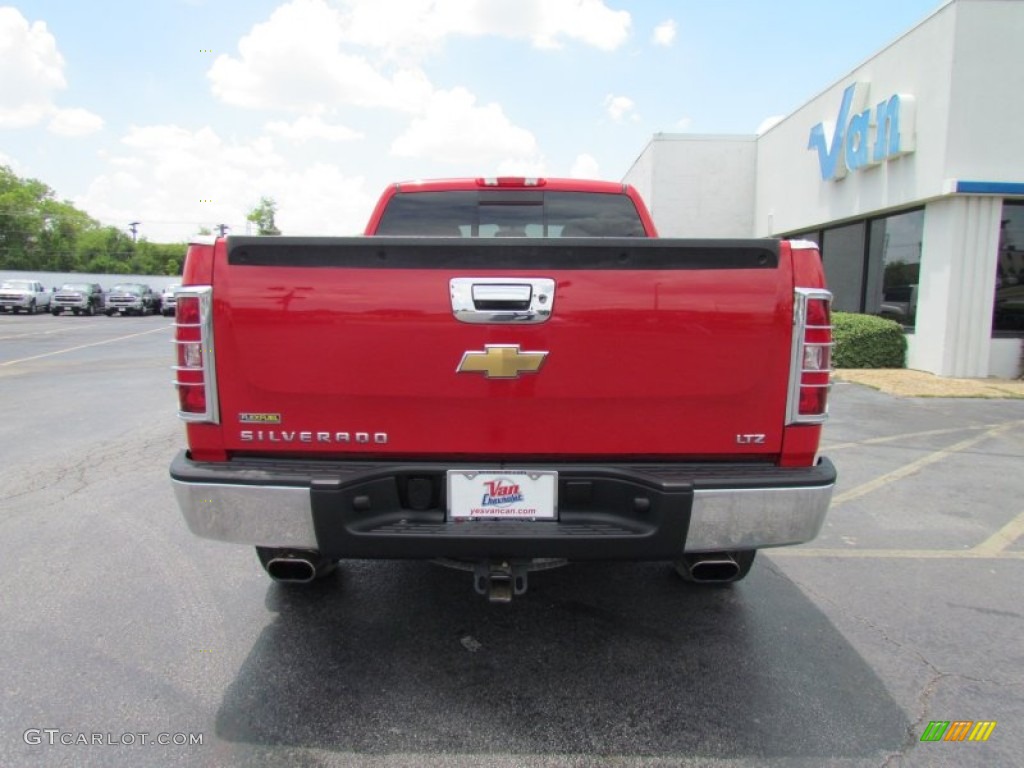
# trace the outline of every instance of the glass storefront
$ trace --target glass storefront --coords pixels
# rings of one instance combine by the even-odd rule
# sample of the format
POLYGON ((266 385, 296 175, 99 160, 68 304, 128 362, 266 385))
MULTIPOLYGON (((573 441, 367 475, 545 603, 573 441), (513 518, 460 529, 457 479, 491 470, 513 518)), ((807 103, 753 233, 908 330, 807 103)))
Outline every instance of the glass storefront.
MULTIPOLYGON (((898 321, 908 330, 915 329, 924 224, 924 208, 919 208, 887 216, 786 235, 791 238, 812 240, 820 245, 828 285, 834 296, 833 306, 837 311, 867 313, 898 321)), ((1024 200, 1003 201, 992 327, 993 336, 1019 337, 1024 333, 1024 200)))
POLYGON ((1004 201, 999 240, 999 256, 997 266, 996 285, 992 332, 1010 332, 1015 334, 1024 331, 1024 201, 1004 201))
POLYGON ((897 321, 907 327, 915 327, 924 221, 924 210, 920 209, 869 221, 869 245, 865 299, 862 311, 897 321))
POLYGON ((833 310, 845 312, 861 312, 865 233, 865 222, 858 222, 853 224, 826 229, 822 234, 821 249, 827 284, 833 295, 833 310))
POLYGON ((923 232, 924 209, 916 209, 884 217, 880 217, 829 228, 802 232, 791 237, 812 240, 820 244, 827 282, 834 295, 833 308, 838 311, 874 314, 895 320, 912 329, 915 324, 923 232))

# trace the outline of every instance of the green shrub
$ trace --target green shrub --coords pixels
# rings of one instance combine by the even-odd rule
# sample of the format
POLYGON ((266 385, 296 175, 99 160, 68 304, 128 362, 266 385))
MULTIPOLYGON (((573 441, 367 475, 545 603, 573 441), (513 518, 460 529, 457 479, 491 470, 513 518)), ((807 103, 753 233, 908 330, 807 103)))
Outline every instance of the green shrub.
POLYGON ((907 344, 902 326, 894 321, 869 315, 839 312, 832 312, 834 346, 833 351, 833 367, 838 368, 904 368, 907 344))

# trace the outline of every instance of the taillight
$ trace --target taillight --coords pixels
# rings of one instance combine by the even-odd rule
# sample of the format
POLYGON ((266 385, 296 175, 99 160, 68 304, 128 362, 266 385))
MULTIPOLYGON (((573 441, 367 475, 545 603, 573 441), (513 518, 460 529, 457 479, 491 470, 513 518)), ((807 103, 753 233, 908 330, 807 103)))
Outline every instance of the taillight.
POLYGON ((219 416, 217 404, 212 325, 212 288, 208 286, 187 286, 176 290, 174 341, 176 350, 174 370, 179 402, 179 417, 186 421, 217 423, 219 416))
POLYGON ((832 334, 830 311, 832 296, 830 292, 822 289, 797 288, 794 299, 794 324, 792 358, 787 414, 787 424, 812 423, 822 423, 827 417, 827 401, 830 385, 832 334))

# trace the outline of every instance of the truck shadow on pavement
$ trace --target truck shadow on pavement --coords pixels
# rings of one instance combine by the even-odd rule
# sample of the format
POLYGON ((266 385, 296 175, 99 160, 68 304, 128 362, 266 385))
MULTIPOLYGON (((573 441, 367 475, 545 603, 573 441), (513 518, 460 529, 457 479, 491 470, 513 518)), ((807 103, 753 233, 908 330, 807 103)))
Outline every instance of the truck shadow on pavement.
POLYGON ((301 747, 364 754, 438 754, 759 757, 864 757, 900 751, 911 725, 870 667, 793 583, 761 559, 745 581, 732 587, 701 588, 683 584, 666 564, 581 564, 530 575, 530 591, 509 605, 491 605, 472 591, 469 575, 424 563, 344 563, 341 574, 308 590, 269 585, 267 603, 279 615, 262 633, 224 697, 215 723, 219 738, 251 745, 301 747))

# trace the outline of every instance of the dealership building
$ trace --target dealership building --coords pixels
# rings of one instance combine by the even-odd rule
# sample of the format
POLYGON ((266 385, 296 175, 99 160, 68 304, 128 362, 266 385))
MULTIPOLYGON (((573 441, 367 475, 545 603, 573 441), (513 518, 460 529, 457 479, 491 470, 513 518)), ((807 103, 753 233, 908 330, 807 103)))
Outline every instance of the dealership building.
POLYGON ((836 310, 880 315, 898 320, 907 328, 908 367, 950 377, 1018 376, 1024 335, 1024 3, 1017 0, 953 0, 759 136, 656 134, 624 178, 645 197, 661 234, 670 237, 788 237, 813 240, 819 244, 836 310))

